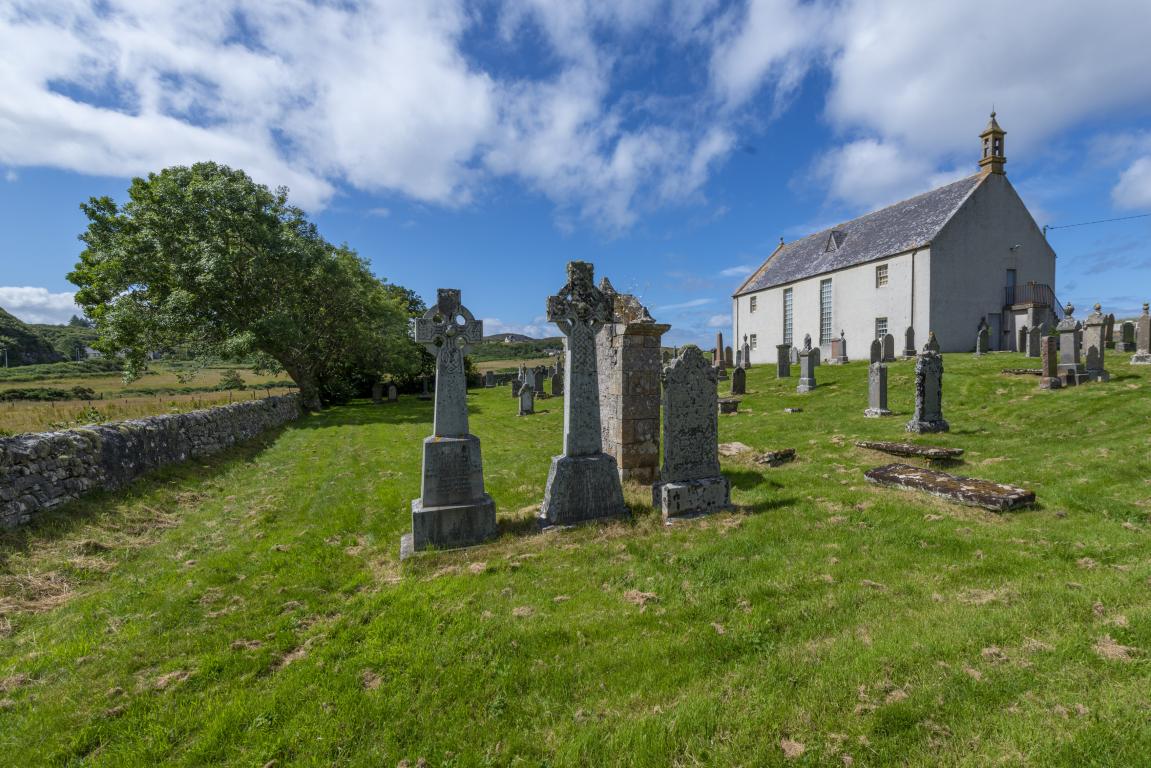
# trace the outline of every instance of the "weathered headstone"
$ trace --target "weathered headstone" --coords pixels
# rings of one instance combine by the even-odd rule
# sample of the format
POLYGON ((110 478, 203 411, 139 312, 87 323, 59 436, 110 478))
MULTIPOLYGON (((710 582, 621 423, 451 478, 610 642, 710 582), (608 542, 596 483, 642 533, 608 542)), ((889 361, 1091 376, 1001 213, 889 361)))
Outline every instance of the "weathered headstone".
POLYGON ((383 403, 384 399, 384 386, 382 382, 375 382, 372 386, 372 393, 371 395, 373 404, 379 405, 383 403))
POLYGON ((1151 364, 1151 315, 1149 315, 1149 304, 1144 302, 1142 314, 1136 324, 1136 352, 1130 360, 1130 364, 1139 365, 1151 364))
POLYGON ((743 353, 742 349, 735 349, 735 367, 742 368, 743 366, 743 353))
POLYGON ((483 325, 461 304, 459 289, 439 289, 437 303, 415 322, 415 341, 423 344, 436 359, 436 378, 433 434, 423 441, 421 497, 412 501, 412 532, 401 539, 401 557, 430 547, 449 548, 475 544, 495 536, 497 532, 494 502, 484 489, 480 440, 469 433, 466 382, 464 358, 468 346, 483 341, 483 325))
POLYGON ((865 411, 865 417, 880 417, 892 415, 892 413, 888 408, 887 388, 888 372, 887 366, 878 362, 869 365, 869 406, 865 411))
POLYGON ((841 330, 841 336, 837 339, 833 339, 831 343, 831 356, 828 364, 837 365, 848 363, 847 348, 847 344, 844 331, 841 330))
POLYGON ((748 337, 745 333, 742 348, 742 366, 746 369, 750 369, 752 365, 751 362, 751 348, 748 339, 748 337))
POLYGON ((564 375, 564 453, 552 459, 539 518, 543 525, 561 525, 629 514, 623 499, 621 483, 615 459, 602 451, 596 343, 596 333, 611 317, 611 301, 594 285, 592 264, 573 260, 567 264, 567 282, 557 295, 547 297, 547 316, 566 337, 564 375))
POLYGON ((941 351, 938 340, 934 332, 930 330, 927 343, 925 345, 924 350, 938 353, 941 351))
POLYGON ((717 332, 716 337, 716 346, 713 355, 713 363, 716 368, 724 368, 724 353, 723 336, 722 332, 717 332))
POLYGON ((421 400, 431 400, 433 397, 432 393, 429 388, 429 379, 426 375, 421 377, 422 389, 421 393, 417 397, 421 400))
POLYGON ((725 367, 729 368, 734 367, 733 350, 732 346, 728 346, 724 348, 724 361, 725 367))
POLYGON ((879 338, 873 340, 870 347, 869 364, 881 363, 883 359, 883 343, 879 338))
POLYGON ((1044 336, 1041 353, 1041 373, 1039 385, 1041 389, 1057 389, 1062 387, 1062 381, 1059 374, 1058 342, 1057 336, 1044 336))
POLYGON ((817 359, 816 355, 818 348, 813 349, 810 335, 806 335, 804 341, 804 349, 799 352, 800 378, 796 392, 801 393, 808 393, 817 387, 814 370, 817 359))
POLYGON ((1027 356, 1033 358, 1037 358, 1041 356, 1041 350, 1046 329, 1045 324, 1041 323, 1030 328, 1028 336, 1027 356))
POLYGON ((387 390, 387 400, 390 402, 394 402, 398 401, 398 390, 394 384, 389 384, 387 390))
POLYGON ((776 346, 777 352, 777 378, 790 378, 791 354, 793 347, 789 344, 781 344, 776 346))
POLYGON ((551 377, 552 396, 562 396, 564 393, 563 385, 564 379, 562 372, 556 372, 551 377))
POLYGON ((988 353, 990 349, 989 344, 989 327, 986 321, 986 317, 982 317, 978 327, 976 344, 975 349, 975 355, 980 356, 988 353))
POLYGON ((1020 353, 1026 353, 1029 335, 1029 330, 1026 325, 1022 325, 1018 330, 1017 334, 1016 351, 1020 353))
POLYGON ((912 357, 916 356, 915 336, 914 328, 910 325, 905 332, 905 341, 903 353, 904 357, 912 357))
POLYGON ((484 384, 485 388, 494 388, 496 385, 496 380, 494 372, 490 370, 485 373, 484 378, 484 384))
POLYGON ((523 387, 524 383, 522 378, 518 377, 511 381, 511 393, 513 398, 518 398, 520 392, 523 387))
POLYGON ((1116 344, 1115 335, 1115 325, 1116 319, 1114 313, 1109 313, 1106 317, 1106 323, 1104 331, 1104 336, 1105 348, 1110 349, 1114 349, 1116 344))
POLYGON ((959 503, 986 508, 992 511, 1003 512, 1032 505, 1035 501, 1035 492, 1017 486, 995 483, 981 479, 952 475, 936 470, 896 463, 865 471, 866 480, 881 485, 912 490, 921 490, 959 503))
POLYGON ((906 431, 916 433, 949 432, 949 424, 942 416, 942 393, 943 359, 933 332, 923 350, 917 357, 915 373, 915 404, 913 418, 906 424, 906 431))
POLYGON ((545 385, 547 378, 547 366, 539 366, 535 369, 534 380, 535 395, 546 395, 545 385))
POLYGON ((1135 323, 1129 321, 1125 321, 1120 325, 1119 332, 1119 337, 1116 343, 1116 351, 1127 353, 1135 352, 1136 348, 1135 339, 1135 323))
POLYGON ((799 349, 792 345, 789 350, 789 356, 790 364, 794 365, 798 365, 799 361, 799 349))
POLYGON ((819 367, 821 364, 821 348, 818 346, 814 346, 811 351, 812 352, 811 356, 813 361, 812 364, 813 367, 819 367))
POLYGON ((738 367, 734 367, 731 376, 731 395, 741 395, 746 394, 746 373, 745 369, 738 367))
POLYGON ((1074 386, 1086 381, 1086 371, 1081 362, 1081 349, 1080 324, 1073 316, 1074 308, 1072 304, 1068 303, 1065 308, 1065 317, 1056 327, 1059 337, 1060 362, 1059 370, 1065 386, 1074 386))
MULTIPOLYGON (((661 508, 664 519, 715 512, 730 507, 730 487, 720 470, 718 451, 717 382, 714 368, 708 365, 703 353, 695 346, 687 345, 677 359, 663 369, 663 409, 664 455, 659 482, 652 486, 653 504, 661 508)), ((742 374, 738 368, 732 375, 742 374)))
POLYGON ((518 415, 522 416, 534 414, 534 402, 536 393, 534 388, 530 386, 523 386, 520 391, 518 403, 518 415))
POLYGON ((1083 337, 1086 375, 1089 381, 1104 382, 1109 381, 1110 376, 1105 367, 1106 334, 1107 318, 1101 313, 1101 304, 1094 304, 1094 310, 1086 319, 1083 326, 1083 337))
POLYGON ((893 334, 885 334, 882 339, 882 362, 886 363, 895 361, 895 340, 893 334))

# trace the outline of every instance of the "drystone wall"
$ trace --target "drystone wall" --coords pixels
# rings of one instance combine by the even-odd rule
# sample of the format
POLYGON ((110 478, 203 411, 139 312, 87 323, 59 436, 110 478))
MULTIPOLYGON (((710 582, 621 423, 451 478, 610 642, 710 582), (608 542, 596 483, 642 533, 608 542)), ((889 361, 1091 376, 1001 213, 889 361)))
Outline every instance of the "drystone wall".
POLYGON ((297 394, 244 402, 181 414, 164 415, 57 432, 36 433, 0 438, 0 527, 14 527, 32 520, 38 514, 75 499, 90 491, 120 488, 153 469, 218 452, 299 417, 301 410, 297 394))

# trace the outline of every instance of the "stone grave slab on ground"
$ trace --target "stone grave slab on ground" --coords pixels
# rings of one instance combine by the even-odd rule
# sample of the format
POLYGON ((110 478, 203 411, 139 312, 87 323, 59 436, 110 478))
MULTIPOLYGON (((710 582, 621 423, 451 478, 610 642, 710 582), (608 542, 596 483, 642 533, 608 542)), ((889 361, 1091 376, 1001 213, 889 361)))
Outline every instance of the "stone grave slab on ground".
POLYGON ((739 405, 741 401, 739 398, 729 397, 718 399, 718 411, 720 414, 729 415, 738 413, 739 405))
POLYGON ((1043 372, 1042 369, 1018 368, 1007 368, 1001 370, 1001 375, 1020 376, 1041 376, 1043 372))
POLYGON ((415 341, 423 344, 436 359, 436 378, 433 434, 423 441, 421 497, 412 501, 412 532, 401 539, 401 558, 428 548, 452 548, 472 545, 494 537, 497 532, 494 500, 485 492, 479 439, 469 433, 465 366, 464 359, 468 347, 483 340, 483 327, 461 303, 459 289, 439 289, 437 303, 415 322, 415 341))
POLYGON ((756 457, 754 461, 759 464, 764 464, 772 467, 776 467, 791 461, 795 458, 796 452, 795 448, 786 448, 767 452, 756 457))
POLYGON ((1035 492, 1016 486, 996 483, 980 479, 958 476, 935 470, 896 463, 865 471, 866 480, 876 484, 904 489, 921 491, 966 505, 979 507, 997 512, 1004 512, 1029 506, 1035 503, 1035 492))
POLYGON ((664 456, 659 482, 652 486, 653 505, 660 507, 665 520, 714 512, 730 507, 730 485, 720 470, 718 447, 717 388, 716 372, 696 346, 684 346, 681 355, 664 368, 662 377, 663 441, 664 456))
POLYGON ((964 454, 963 449, 921 445, 910 443, 875 441, 856 441, 855 446, 863 448, 873 450, 896 456, 922 458, 931 461, 950 461, 958 459, 964 454))

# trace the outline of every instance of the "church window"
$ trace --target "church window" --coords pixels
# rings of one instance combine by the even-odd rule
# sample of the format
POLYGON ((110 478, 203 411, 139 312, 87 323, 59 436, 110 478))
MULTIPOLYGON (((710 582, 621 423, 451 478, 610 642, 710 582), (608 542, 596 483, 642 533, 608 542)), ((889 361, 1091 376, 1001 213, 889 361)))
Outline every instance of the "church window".
POLYGON ((752 350, 757 349, 757 334, 750 334, 749 339, 749 345, 752 350))
POLYGON ((886 286, 888 283, 888 265, 885 264, 876 266, 876 287, 879 288, 886 286))
POLYGON ((820 317, 819 344, 824 344, 829 343, 832 337, 832 279, 827 279, 820 282, 820 317))
POLYGON ((793 344, 793 288, 785 288, 783 294, 783 335, 782 344, 793 344))
POLYGON ((757 299, 756 295, 749 298, 749 312, 754 313, 757 308, 757 299))
POLYGON ((881 339, 888 334, 888 319, 885 317, 875 318, 875 334, 877 339, 881 339))

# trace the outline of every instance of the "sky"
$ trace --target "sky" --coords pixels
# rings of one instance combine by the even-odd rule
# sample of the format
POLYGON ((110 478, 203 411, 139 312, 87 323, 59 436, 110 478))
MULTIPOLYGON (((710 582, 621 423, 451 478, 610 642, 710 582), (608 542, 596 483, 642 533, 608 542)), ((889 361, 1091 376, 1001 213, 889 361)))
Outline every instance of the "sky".
POLYGON ((731 325, 730 294, 783 238, 789 241, 976 171, 980 133, 993 106, 1006 135, 1007 172, 1058 255, 1056 292, 1061 300, 1130 316, 1151 294, 1151 173, 1151 4, 1144 0, 1021 0, 984 4, 947 0, 380 0, 0 0, 0 306, 29 322, 65 322, 76 310, 66 276, 77 260, 86 223, 78 204, 95 195, 123 200, 131 177, 207 159, 238 167, 269 187, 285 185, 330 242, 347 244, 369 259, 376 274, 434 301, 436 287, 455 287, 488 333, 558 334, 544 317, 546 297, 562 288, 567 260, 588 260, 621 291, 636 293, 660 322, 671 323, 668 343, 706 342, 731 325))

